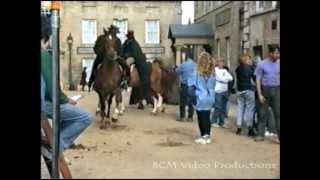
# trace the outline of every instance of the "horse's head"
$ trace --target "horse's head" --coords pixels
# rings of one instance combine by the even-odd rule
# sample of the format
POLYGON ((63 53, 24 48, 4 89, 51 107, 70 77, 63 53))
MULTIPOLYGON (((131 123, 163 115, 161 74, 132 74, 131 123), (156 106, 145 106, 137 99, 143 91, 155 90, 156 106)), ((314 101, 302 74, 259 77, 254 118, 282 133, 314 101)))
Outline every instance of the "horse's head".
POLYGON ((104 52, 106 57, 114 58, 116 54, 116 39, 115 37, 111 32, 104 29, 104 52))

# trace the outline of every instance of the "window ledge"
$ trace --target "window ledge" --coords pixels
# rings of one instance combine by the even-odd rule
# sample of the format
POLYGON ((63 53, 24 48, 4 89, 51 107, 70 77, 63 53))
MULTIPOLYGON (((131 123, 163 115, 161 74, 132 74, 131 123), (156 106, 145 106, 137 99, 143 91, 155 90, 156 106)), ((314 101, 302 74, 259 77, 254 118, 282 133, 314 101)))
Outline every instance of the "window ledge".
POLYGON ((258 12, 256 12, 252 14, 251 15, 250 17, 258 16, 261 15, 276 11, 279 9, 275 8, 268 8, 270 9, 266 9, 262 11, 258 12))

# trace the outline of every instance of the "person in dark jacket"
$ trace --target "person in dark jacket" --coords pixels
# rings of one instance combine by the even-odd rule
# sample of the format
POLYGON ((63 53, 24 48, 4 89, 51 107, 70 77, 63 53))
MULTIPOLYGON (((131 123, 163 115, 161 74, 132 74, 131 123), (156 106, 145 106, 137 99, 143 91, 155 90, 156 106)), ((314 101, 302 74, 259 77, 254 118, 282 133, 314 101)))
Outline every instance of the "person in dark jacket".
POLYGON ((253 69, 251 65, 249 65, 250 57, 247 55, 242 55, 239 61, 240 65, 235 69, 237 80, 237 88, 238 92, 237 97, 238 104, 237 119, 236 123, 237 127, 237 131, 236 134, 239 135, 241 134, 243 124, 245 121, 247 128, 248 126, 249 130, 248 136, 252 136, 254 135, 253 126, 253 119, 255 108, 255 95, 253 86, 252 82, 254 81, 254 73, 253 69))
POLYGON ((82 86, 82 91, 84 91, 84 89, 87 83, 86 80, 87 75, 86 71, 86 67, 84 67, 81 75, 80 85, 82 86))
POLYGON ((147 99, 149 92, 148 93, 149 76, 149 72, 147 64, 145 55, 143 53, 141 48, 139 44, 136 40, 134 36, 134 32, 130 30, 127 35, 127 40, 124 42, 123 47, 123 55, 125 59, 132 57, 134 58, 134 62, 138 72, 142 85, 142 95, 145 96, 141 99, 147 99))

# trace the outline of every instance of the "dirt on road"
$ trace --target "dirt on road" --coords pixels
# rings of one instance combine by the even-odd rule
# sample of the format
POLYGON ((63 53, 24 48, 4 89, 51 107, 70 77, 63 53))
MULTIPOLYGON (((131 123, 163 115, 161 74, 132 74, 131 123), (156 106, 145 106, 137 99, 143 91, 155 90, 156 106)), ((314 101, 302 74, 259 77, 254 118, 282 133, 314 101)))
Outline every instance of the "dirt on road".
MULTIPOLYGON (((65 151, 65 156, 71 162, 70 169, 74 178, 279 178, 280 172, 280 146, 276 141, 276 137, 270 137, 262 142, 254 142, 253 139, 246 136, 245 132, 240 136, 235 135, 234 119, 235 113, 235 108, 231 107, 230 118, 226 120, 227 128, 212 128, 212 144, 200 145, 194 143, 194 140, 199 134, 196 116, 194 118, 194 122, 179 122, 175 120, 178 112, 178 106, 166 105, 166 112, 155 116, 150 115, 151 110, 150 106, 144 110, 138 110, 136 106, 131 106, 127 107, 125 114, 121 116, 118 122, 111 127, 105 130, 99 129, 100 121, 100 117, 95 115, 95 111, 97 103, 97 96, 95 92, 66 92, 70 95, 79 94, 86 96, 78 102, 79 106, 94 114, 94 119, 91 125, 75 142, 78 146, 65 151)), ((42 177, 49 177, 44 166, 42 169, 42 177)))

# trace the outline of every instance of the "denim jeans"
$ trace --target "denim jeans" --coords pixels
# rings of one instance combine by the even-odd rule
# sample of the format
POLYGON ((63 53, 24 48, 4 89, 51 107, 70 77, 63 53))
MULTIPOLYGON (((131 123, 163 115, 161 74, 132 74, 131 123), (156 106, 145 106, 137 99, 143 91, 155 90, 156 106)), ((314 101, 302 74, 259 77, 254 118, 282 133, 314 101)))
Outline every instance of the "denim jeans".
MULTIPOLYGON (((75 106, 68 103, 60 105, 60 150, 61 152, 66 149, 70 147, 78 136, 91 124, 93 116, 89 113, 75 106)), ((46 112, 49 118, 52 118, 52 112, 53 108, 52 103, 48 102, 46 102, 46 112)))
POLYGON ((187 85, 183 84, 181 84, 180 97, 180 118, 185 118, 185 109, 187 105, 188 107, 188 118, 192 118, 194 113, 194 110, 192 102, 192 96, 191 98, 189 94, 188 96, 188 89, 189 87, 187 85))
POLYGON ((226 113, 225 111, 226 109, 226 104, 228 100, 228 92, 223 92, 221 93, 216 93, 215 96, 214 112, 213 114, 212 123, 217 123, 221 126, 223 126, 224 125, 224 121, 226 113))
POLYGON ((236 124, 238 128, 241 128, 243 124, 243 122, 245 122, 247 127, 252 127, 253 125, 253 119, 255 108, 255 95, 253 91, 251 90, 247 90, 245 91, 239 92, 238 95, 237 101, 238 105, 237 116, 237 120, 236 124))

